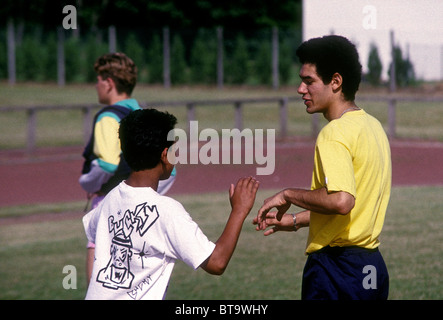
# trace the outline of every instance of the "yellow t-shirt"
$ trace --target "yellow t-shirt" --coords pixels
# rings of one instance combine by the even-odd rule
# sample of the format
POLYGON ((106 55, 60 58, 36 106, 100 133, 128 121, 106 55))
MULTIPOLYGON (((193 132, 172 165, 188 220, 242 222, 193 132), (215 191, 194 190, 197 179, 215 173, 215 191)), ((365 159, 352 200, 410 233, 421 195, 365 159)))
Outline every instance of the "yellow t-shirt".
POLYGON ((326 246, 358 246, 371 249, 376 247, 380 244, 378 238, 382 229, 391 191, 391 156, 389 142, 385 132, 379 121, 362 110, 345 113, 341 118, 329 122, 320 132, 316 143, 313 174, 311 187, 312 191, 326 186, 328 192, 343 191, 350 193, 355 199, 355 206, 348 215, 327 215, 311 211, 309 233, 306 250, 307 254, 314 252, 326 246))

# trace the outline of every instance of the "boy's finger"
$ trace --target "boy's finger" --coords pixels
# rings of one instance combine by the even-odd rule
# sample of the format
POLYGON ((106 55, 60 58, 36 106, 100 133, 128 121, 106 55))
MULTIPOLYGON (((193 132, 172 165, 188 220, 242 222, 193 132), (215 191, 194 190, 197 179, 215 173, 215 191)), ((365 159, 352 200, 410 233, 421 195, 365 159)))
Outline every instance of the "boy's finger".
POLYGON ((234 188, 235 188, 234 184, 231 184, 229 189, 229 193, 230 197, 232 197, 234 193, 234 188))

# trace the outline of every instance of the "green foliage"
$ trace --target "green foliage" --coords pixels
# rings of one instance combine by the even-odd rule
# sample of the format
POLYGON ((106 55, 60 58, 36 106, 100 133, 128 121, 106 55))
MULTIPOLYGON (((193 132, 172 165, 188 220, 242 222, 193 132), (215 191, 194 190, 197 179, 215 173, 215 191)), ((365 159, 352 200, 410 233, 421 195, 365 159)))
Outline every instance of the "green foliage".
POLYGON ((211 32, 208 30, 201 29, 198 34, 196 38, 193 46, 191 52, 191 59, 190 63, 191 69, 191 81, 194 83, 206 83, 211 84, 215 83, 216 79, 216 59, 217 55, 216 53, 217 47, 216 42, 214 36, 215 33, 211 32))
POLYGON ((7 50, 6 41, 0 41, 0 79, 2 79, 7 78, 8 74, 6 73, 8 73, 7 68, 8 70, 7 63, 7 50))
POLYGON ((92 34, 87 37, 84 51, 86 55, 85 57, 86 75, 87 82, 95 82, 97 76, 95 72, 93 67, 95 62, 98 57, 108 52, 108 48, 106 44, 99 38, 96 35, 92 34))
MULTIPOLYGON (((402 51, 400 47, 397 45, 394 49, 395 73, 395 79, 398 86, 402 87, 414 84, 415 82, 415 73, 413 65, 409 59, 403 57, 402 51)), ((391 66, 388 71, 389 76, 391 79, 391 66)))
POLYGON ((368 67, 368 71, 367 78, 370 84, 376 86, 380 84, 381 79, 382 67, 382 63, 380 58, 379 55, 377 47, 374 43, 371 43, 370 48, 367 67, 368 67))
POLYGON ((229 25, 241 28, 251 28, 277 26, 286 27, 301 27, 301 0, 270 1, 266 0, 243 1, 233 0, 216 1, 210 0, 187 1, 179 0, 148 0, 104 1, 100 0, 72 1, 34 0, 30 1, 20 0, 2 0, 2 10, 0 10, 0 21, 7 21, 11 16, 18 21, 26 21, 32 24, 43 24, 48 29, 61 24, 63 6, 70 3, 77 8, 78 22, 83 30, 92 30, 96 28, 111 25, 118 27, 163 27, 166 23, 172 27, 180 28, 213 27, 221 25, 229 25))
POLYGON ((258 48, 254 66, 253 70, 255 75, 261 84, 270 84, 272 76, 272 67, 271 62, 272 56, 271 45, 270 41, 261 41, 258 48))
MULTIPOLYGON (((66 82, 82 82, 86 81, 85 72, 87 68, 84 55, 83 56, 82 43, 78 37, 70 37, 65 41, 64 48, 65 64, 65 68, 66 82)), ((88 68, 92 68, 91 64, 88 68)))
MULTIPOLYGON (((56 38, 55 33, 50 33, 47 38, 45 43, 47 56, 45 60, 44 73, 44 77, 46 81, 57 81, 57 42, 56 38)), ((71 54, 65 46, 65 60, 66 62, 65 67, 68 69, 72 62, 74 65, 79 60, 76 56, 75 59, 71 59, 74 61, 69 61, 70 56, 69 58, 68 54, 71 54)), ((68 70, 66 70, 66 76, 68 79, 68 70)), ((80 70, 76 70, 77 74, 81 72, 80 70)))
POLYGON ((23 39, 21 43, 16 47, 16 61, 17 79, 27 81, 45 81, 45 68, 48 57, 47 51, 45 46, 41 44, 39 38, 35 36, 27 35, 23 39))
POLYGON ((187 83, 189 78, 188 73, 186 58, 186 53, 184 43, 179 35, 175 35, 172 40, 171 55, 171 82, 174 84, 182 84, 187 83))
POLYGON ((147 82, 147 67, 145 54, 145 50, 136 36, 132 32, 127 36, 124 46, 125 50, 124 52, 133 60, 136 65, 138 69, 138 82, 147 82))
MULTIPOLYGON (((271 61, 272 53, 270 34, 270 29, 263 29, 255 31, 243 33, 238 30, 228 30, 223 40, 223 54, 224 82, 228 84, 270 84, 272 77, 271 61)), ((217 38, 215 29, 200 29, 196 32, 171 32, 173 36, 170 46, 170 66, 172 84, 215 84, 217 77, 217 38)), ((57 58, 58 44, 55 32, 49 32, 44 37, 37 32, 29 33, 24 32, 24 38, 16 46, 16 72, 18 81, 30 81, 41 82, 46 81, 57 82, 57 69, 58 65, 57 58)), ((64 45, 65 79, 67 83, 90 83, 96 81, 96 76, 93 66, 97 58, 109 50, 107 42, 102 31, 90 31, 87 36, 74 35, 66 31, 64 45)), ((161 34, 158 30, 153 30, 144 38, 134 31, 128 32, 126 36, 121 38, 120 43, 121 50, 133 59, 137 65, 139 71, 138 78, 139 83, 163 83, 163 42, 161 34)), ((294 59, 293 54, 294 45, 290 32, 286 32, 281 38, 279 61, 280 82, 284 84, 288 83, 291 77, 291 71, 294 59)), ((0 55, 0 79, 7 79, 7 51, 5 46, 0 55)))
POLYGON ((159 36, 156 34, 153 38, 149 45, 147 52, 148 62, 147 61, 148 67, 148 83, 161 83, 163 79, 163 53, 162 49, 163 47, 159 36))
POLYGON ((292 60, 291 46, 290 45, 289 40, 283 40, 280 45, 279 48, 279 70, 280 82, 283 84, 288 84, 290 80, 291 76, 291 69, 293 61, 292 60))
POLYGON ((249 67, 248 69, 249 57, 247 43, 244 36, 240 34, 236 39, 234 50, 227 64, 227 70, 226 74, 228 82, 234 84, 243 84, 247 81, 249 74, 249 67))

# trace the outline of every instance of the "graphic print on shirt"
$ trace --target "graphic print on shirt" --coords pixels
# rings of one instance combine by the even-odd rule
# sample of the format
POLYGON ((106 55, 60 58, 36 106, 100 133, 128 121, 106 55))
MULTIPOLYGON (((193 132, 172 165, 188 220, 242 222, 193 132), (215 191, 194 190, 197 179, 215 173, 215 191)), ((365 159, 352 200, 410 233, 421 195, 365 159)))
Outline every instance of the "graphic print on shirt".
POLYGON ((111 215, 108 219, 109 234, 113 234, 111 243, 110 252, 111 257, 107 265, 97 273, 97 282, 102 283, 103 287, 118 290, 119 288, 126 289, 130 288, 134 277, 130 269, 130 263, 132 255, 132 245, 131 236, 135 230, 142 237, 157 220, 159 216, 156 205, 150 206, 145 202, 136 206, 134 211, 127 209, 124 214, 119 210, 116 215, 111 215))

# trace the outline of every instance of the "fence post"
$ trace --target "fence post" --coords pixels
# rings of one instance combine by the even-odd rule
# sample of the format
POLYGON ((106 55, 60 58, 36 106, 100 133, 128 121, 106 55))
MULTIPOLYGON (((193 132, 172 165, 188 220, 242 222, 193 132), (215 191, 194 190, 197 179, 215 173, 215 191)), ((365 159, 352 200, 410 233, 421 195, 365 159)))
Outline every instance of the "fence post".
POLYGON ((187 132, 190 133, 190 122, 195 120, 195 107, 194 103, 188 103, 186 104, 187 114, 187 132))
POLYGON ((217 85, 218 89, 223 89, 224 81, 224 76, 223 55, 223 28, 221 27, 217 27, 217 85))
POLYGON ((278 89, 279 85, 279 72, 278 68, 279 62, 279 44, 278 29, 277 27, 273 27, 272 32, 272 73, 273 89, 278 89))
POLYGON ((117 50, 116 30, 115 26, 109 26, 108 29, 108 44, 109 52, 111 53, 115 53, 117 50))
MULTIPOLYGON (((390 138, 395 138, 396 132, 395 134, 396 128, 396 102, 395 98, 391 98, 388 102, 388 134, 390 138)), ((396 90, 396 75, 395 54, 395 50, 394 33, 392 29, 390 32, 391 50, 391 54, 392 60, 390 68, 390 93, 393 94, 396 90)))
POLYGON ((239 129, 240 131, 243 129, 243 125, 242 108, 242 104, 240 101, 236 101, 234 105, 235 111, 235 128, 239 129))
POLYGON ((64 87, 65 85, 65 65, 64 44, 64 29, 58 26, 57 31, 57 83, 59 87, 64 87))
POLYGON ((37 112, 36 108, 32 107, 27 110, 27 120, 28 124, 27 139, 27 145, 26 150, 28 154, 30 154, 35 150, 36 142, 36 123, 37 121, 36 116, 37 112))
POLYGON ((163 30, 163 74, 164 88, 169 89, 171 85, 170 74, 170 38, 169 27, 164 27, 163 30))
POLYGON ((279 109, 280 113, 280 134, 281 138, 285 138, 287 135, 287 127, 288 107, 288 99, 289 98, 285 97, 280 100, 280 105, 279 109))
POLYGON ((8 64, 8 81, 10 85, 14 85, 16 82, 16 66, 15 45, 15 37, 14 22, 12 18, 11 17, 8 21, 7 28, 7 42, 8 64))
POLYGON ((388 136, 391 138, 395 138, 396 136, 396 99, 394 98, 390 98, 388 102, 388 136))
POLYGON ((391 57, 392 61, 390 67, 390 92, 392 93, 396 91, 396 77, 395 54, 395 50, 394 33, 392 29, 390 32, 391 52, 391 57))

